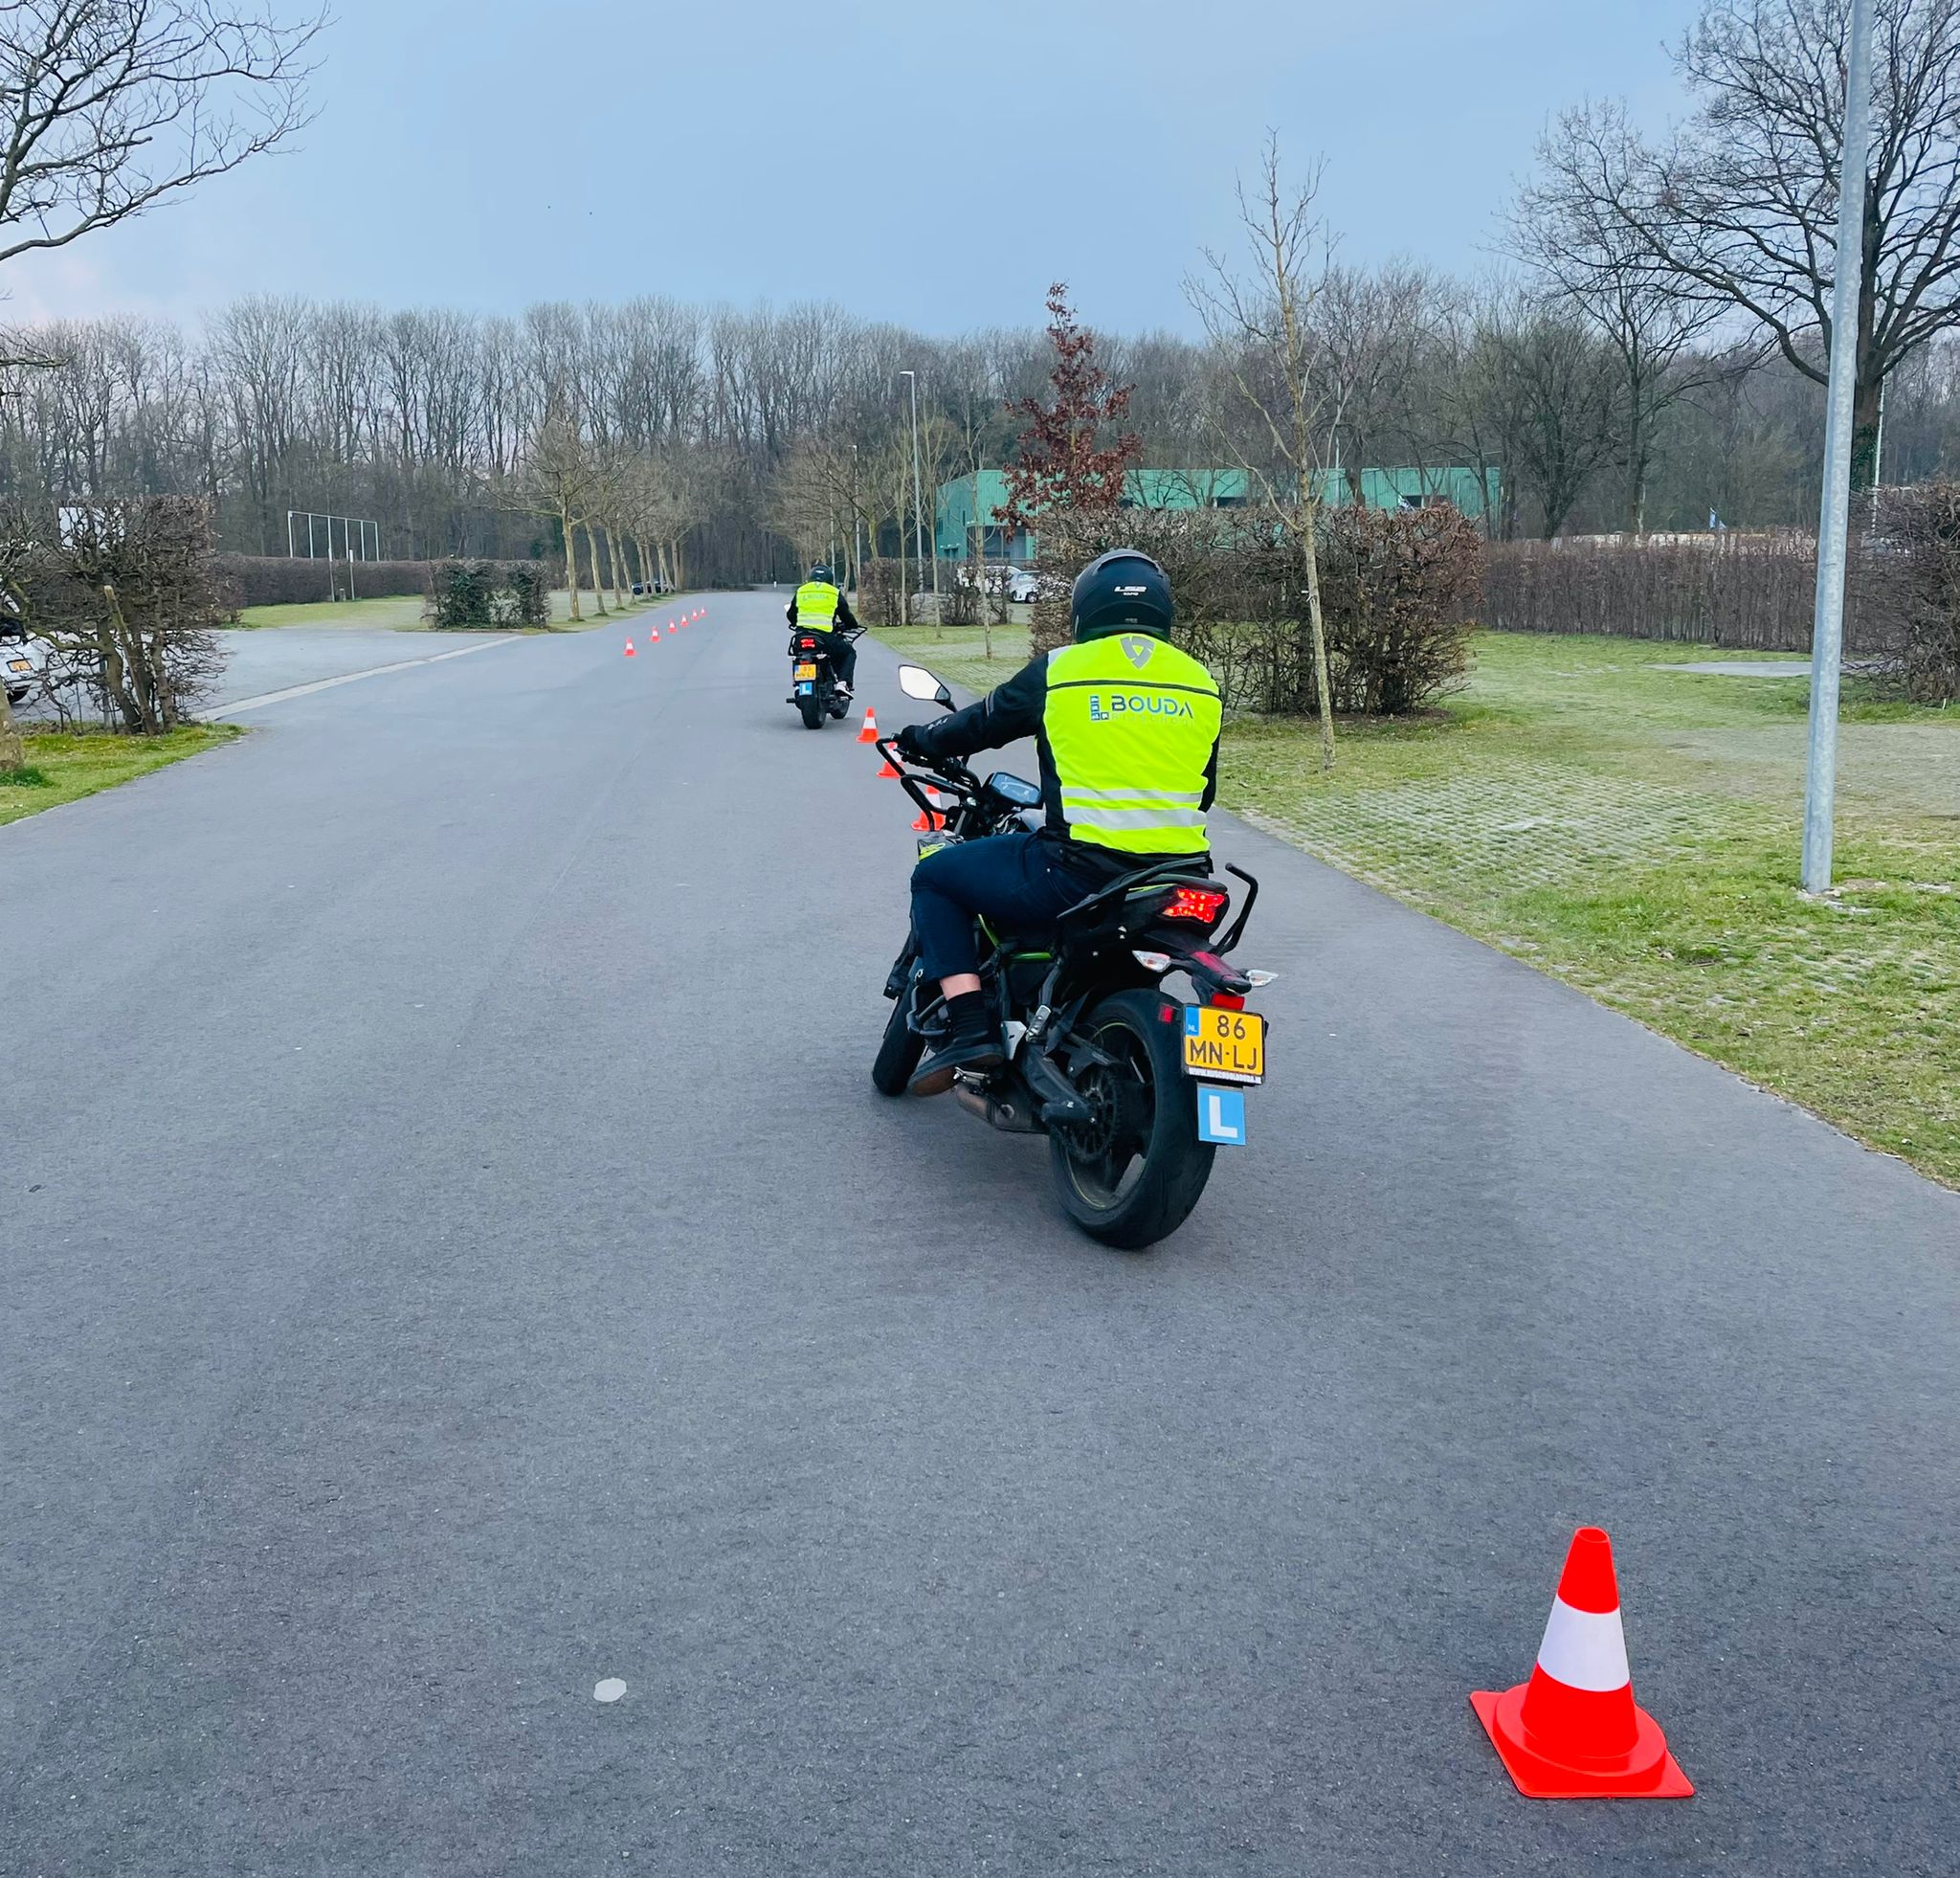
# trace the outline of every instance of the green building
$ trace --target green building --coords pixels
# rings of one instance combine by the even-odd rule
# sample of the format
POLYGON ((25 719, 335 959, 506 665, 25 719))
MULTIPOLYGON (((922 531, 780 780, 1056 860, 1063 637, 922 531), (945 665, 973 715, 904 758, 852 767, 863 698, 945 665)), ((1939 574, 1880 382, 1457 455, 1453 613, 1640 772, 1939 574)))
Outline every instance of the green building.
MULTIPOLYGON (((1025 529, 1010 533, 999 518, 1006 497, 1005 476, 1000 470, 984 470, 942 483, 935 495, 935 552, 943 559, 964 560, 970 552, 973 528, 985 528, 985 556, 1018 563, 1032 561, 1038 544, 1035 534, 1025 529)), ((1470 520, 1480 520, 1500 502, 1501 472, 1461 468, 1370 468, 1360 473, 1362 502, 1371 507, 1384 510, 1451 503, 1470 520)), ((1242 507, 1251 500, 1249 476, 1241 469, 1137 469, 1127 473, 1122 506, 1159 510, 1242 507)), ((1320 500, 1325 506, 1343 506, 1352 499, 1348 473, 1325 470, 1320 476, 1320 500)))

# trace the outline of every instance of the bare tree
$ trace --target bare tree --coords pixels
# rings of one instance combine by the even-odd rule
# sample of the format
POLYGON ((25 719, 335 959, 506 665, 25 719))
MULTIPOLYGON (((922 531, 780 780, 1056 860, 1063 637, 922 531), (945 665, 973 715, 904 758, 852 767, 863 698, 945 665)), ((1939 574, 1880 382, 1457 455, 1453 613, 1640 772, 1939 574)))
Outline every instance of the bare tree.
MULTIPOLYGON (((1681 292, 1753 322, 1793 369, 1821 384, 1827 376, 1850 0, 1708 0, 1675 57, 1698 107, 1668 145, 1574 173, 1590 212, 1671 277, 1681 292)), ((1870 485, 1877 450, 1881 391, 1887 375, 1918 347, 1960 324, 1960 0, 1876 0, 1873 129, 1861 248, 1853 453, 1855 486, 1870 485)))
POLYGON ((1419 354, 1434 325, 1435 280, 1427 271, 1403 261, 1373 272, 1331 265, 1315 290, 1311 323, 1315 369, 1330 406, 1341 414, 1332 452, 1344 471, 1352 503, 1364 501, 1362 471, 1371 463, 1382 466, 1388 441, 1408 427, 1407 403, 1419 354))
POLYGON ((524 459, 504 492, 505 504, 525 513, 550 518, 559 524, 565 548, 571 621, 582 620, 576 532, 592 500, 592 468, 588 447, 569 419, 554 416, 540 428, 524 459))
POLYGON ((156 203, 281 144, 304 123, 308 48, 323 21, 318 13, 282 25, 271 7, 241 0, 18 0, 0 9, 0 263, 32 250, 56 248, 134 216, 156 203))
POLYGON ((1306 598, 1325 771, 1334 762, 1334 727, 1318 562, 1318 433, 1323 423, 1340 421, 1338 405, 1329 412, 1314 375, 1310 320, 1316 289, 1308 269, 1318 260, 1325 269, 1325 231, 1314 208, 1323 166, 1314 167, 1303 185, 1289 190, 1283 183, 1277 135, 1269 134, 1256 194, 1238 188, 1239 213, 1256 269, 1243 280, 1225 258, 1207 250, 1208 278, 1189 277, 1185 292, 1214 342, 1226 350, 1233 386, 1265 437, 1266 451, 1244 448, 1230 430, 1220 430, 1298 556, 1298 574, 1306 598))
POLYGON ((1642 161, 1639 144, 1619 103, 1602 103, 1565 112, 1539 142, 1539 176, 1521 195, 1510 217, 1518 253, 1609 343, 1620 365, 1619 450, 1626 473, 1625 525, 1636 535, 1644 531, 1647 492, 1660 422, 1677 403, 1706 386, 1726 362, 1696 346, 1727 308, 1708 296, 1683 291, 1680 279, 1606 205, 1626 196, 1642 161))

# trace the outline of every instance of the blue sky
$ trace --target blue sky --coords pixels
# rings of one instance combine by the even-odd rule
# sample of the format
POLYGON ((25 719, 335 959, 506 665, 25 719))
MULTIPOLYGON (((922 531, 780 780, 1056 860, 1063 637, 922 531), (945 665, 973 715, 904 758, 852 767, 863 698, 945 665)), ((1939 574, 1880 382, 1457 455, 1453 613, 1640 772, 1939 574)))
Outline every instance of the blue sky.
POLYGON ((1548 113, 1588 95, 1626 95, 1643 120, 1661 124, 1680 103, 1666 53, 1695 11, 1694 0, 1409 0, 1387 8, 1336 0, 984 0, 976 6, 835 0, 815 6, 769 0, 571 0, 517 7, 493 0, 336 0, 315 94, 321 112, 295 153, 267 159, 135 224, 11 266, 0 280, 13 318, 130 309, 189 315, 247 291, 509 311, 538 298, 616 299, 646 291, 702 301, 833 299, 858 313, 942 333, 1038 320, 1045 283, 1065 277, 1091 323, 1122 330, 1192 326, 1178 285, 1204 245, 1231 241, 1234 175, 1251 171, 1269 125, 1295 165, 1327 158, 1323 202, 1349 259, 1409 255, 1452 268, 1476 267, 1548 113))

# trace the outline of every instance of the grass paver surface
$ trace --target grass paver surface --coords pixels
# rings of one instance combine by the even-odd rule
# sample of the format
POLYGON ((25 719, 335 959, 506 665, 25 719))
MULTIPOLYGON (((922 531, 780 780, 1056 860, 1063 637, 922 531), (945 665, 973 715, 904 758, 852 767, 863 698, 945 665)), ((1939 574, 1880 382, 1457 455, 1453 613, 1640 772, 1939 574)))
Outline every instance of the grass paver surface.
MULTIPOLYGON (((1465 687, 1420 720, 1342 725, 1336 768, 1325 774, 1307 726, 1238 717, 1229 722, 1220 800, 1257 825, 1577 987, 1950 1184, 1960 1185, 1960 713, 1884 703, 1848 680, 1840 742, 1836 892, 1815 901, 1798 892, 1808 683, 1668 669, 1707 658, 1706 648, 1598 638, 1480 633, 1465 687)), ((960 686, 981 691, 1013 672, 1025 655, 1026 636, 998 630, 991 663, 974 630, 915 630, 880 636, 960 686)))

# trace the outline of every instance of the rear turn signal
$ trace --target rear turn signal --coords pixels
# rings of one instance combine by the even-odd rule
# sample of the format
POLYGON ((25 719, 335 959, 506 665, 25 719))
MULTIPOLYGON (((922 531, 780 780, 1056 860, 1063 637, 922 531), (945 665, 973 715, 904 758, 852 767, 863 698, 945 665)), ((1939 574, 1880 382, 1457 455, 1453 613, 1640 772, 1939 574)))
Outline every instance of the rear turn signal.
POLYGON ((1196 922, 1208 926, 1215 922, 1230 897, 1226 892, 1180 885, 1173 893, 1160 917, 1196 922))

